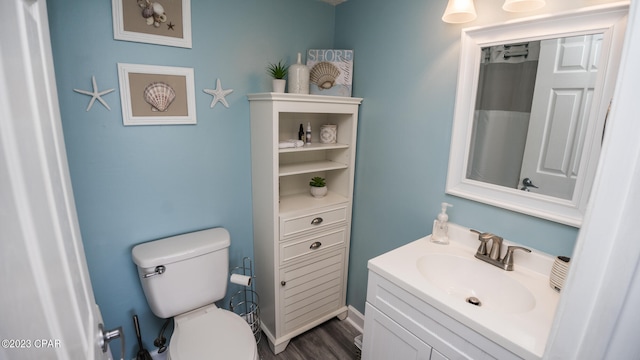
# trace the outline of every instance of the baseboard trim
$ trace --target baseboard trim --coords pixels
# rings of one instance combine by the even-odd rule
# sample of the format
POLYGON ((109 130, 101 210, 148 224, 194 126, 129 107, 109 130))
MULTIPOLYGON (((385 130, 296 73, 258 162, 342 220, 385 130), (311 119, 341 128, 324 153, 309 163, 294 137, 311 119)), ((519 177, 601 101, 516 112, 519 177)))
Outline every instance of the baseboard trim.
POLYGON ((346 320, 354 326, 360 333, 364 333, 364 323, 365 319, 364 315, 357 310, 357 309, 350 305, 348 307, 348 315, 346 320))

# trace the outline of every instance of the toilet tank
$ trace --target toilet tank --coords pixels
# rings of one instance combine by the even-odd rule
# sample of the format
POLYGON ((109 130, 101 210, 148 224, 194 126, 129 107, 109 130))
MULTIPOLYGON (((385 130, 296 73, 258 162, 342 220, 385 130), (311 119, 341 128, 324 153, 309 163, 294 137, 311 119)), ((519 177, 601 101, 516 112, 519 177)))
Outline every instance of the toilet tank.
POLYGON ((228 251, 230 244, 230 234, 225 228, 212 228, 143 243, 135 246, 132 251, 133 262, 137 265, 139 278, 147 301, 154 314, 161 318, 169 318, 212 303, 224 298, 227 286, 229 267, 228 251))

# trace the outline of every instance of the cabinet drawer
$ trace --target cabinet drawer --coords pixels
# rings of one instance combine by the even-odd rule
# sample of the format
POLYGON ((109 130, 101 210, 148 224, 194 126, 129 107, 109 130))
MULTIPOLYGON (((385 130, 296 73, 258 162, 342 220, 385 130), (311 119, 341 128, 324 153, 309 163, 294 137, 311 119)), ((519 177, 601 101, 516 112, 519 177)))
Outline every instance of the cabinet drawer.
POLYGON ((332 249, 345 245, 346 235, 346 227, 339 227, 339 228, 300 239, 280 243, 280 264, 282 265, 286 263, 303 257, 308 254, 325 252, 325 250, 332 249))
POLYGON ((346 205, 342 205, 342 206, 330 209, 318 211, 297 216, 280 216, 280 239, 294 235, 305 231, 323 228, 346 221, 347 217, 347 209, 346 205))

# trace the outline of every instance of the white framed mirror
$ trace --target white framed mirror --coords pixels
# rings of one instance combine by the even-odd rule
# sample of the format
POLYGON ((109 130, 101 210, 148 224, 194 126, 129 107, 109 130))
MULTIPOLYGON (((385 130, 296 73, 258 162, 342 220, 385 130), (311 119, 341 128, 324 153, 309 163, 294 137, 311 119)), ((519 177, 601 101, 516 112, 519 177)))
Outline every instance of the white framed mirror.
POLYGON ((461 39, 461 51, 446 193, 576 227, 580 226, 595 175, 608 113, 614 90, 629 4, 625 1, 581 9, 565 13, 515 20, 503 24, 463 29, 461 39))

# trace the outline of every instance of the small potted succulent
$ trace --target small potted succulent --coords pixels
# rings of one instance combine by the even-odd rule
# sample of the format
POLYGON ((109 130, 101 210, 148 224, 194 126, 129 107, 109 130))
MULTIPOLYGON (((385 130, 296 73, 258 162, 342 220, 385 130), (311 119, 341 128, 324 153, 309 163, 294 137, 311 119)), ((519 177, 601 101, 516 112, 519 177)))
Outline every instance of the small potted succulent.
POLYGON ((284 93, 285 89, 286 82, 285 78, 288 72, 288 65, 281 60, 277 64, 271 63, 268 65, 267 70, 268 74, 273 78, 273 92, 284 93))
POLYGON ((312 196, 319 198, 323 197, 327 194, 328 190, 325 179, 317 176, 312 178, 309 184, 310 184, 310 191, 312 196))

